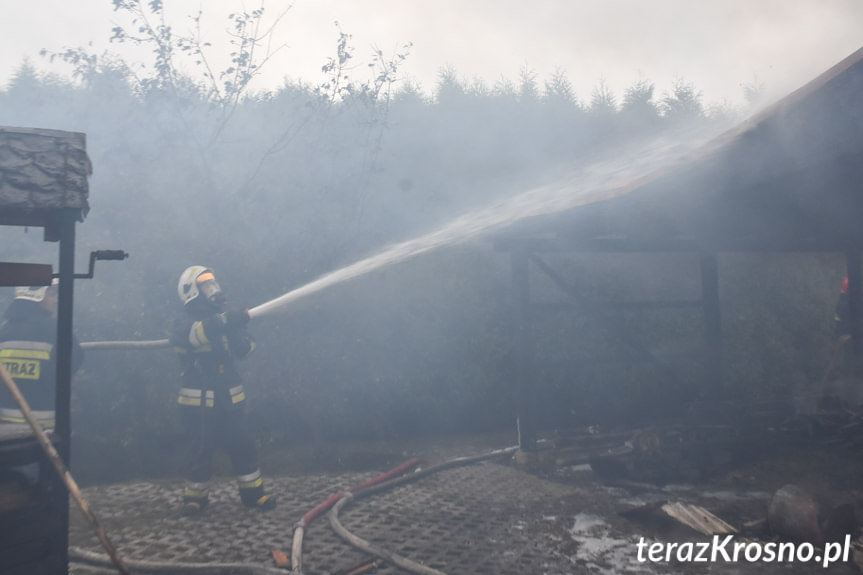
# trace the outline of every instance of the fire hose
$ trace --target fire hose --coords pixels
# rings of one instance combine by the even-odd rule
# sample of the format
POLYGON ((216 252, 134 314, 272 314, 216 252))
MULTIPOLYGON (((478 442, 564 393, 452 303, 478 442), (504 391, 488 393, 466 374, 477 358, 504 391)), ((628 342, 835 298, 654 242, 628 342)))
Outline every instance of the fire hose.
MULTIPOLYGON (((170 347, 170 339, 166 339, 133 341, 135 340, 105 341, 99 341, 83 342, 80 344, 82 349, 93 350, 126 349, 157 349, 170 347)), ((248 310, 250 320, 263 315, 262 306, 257 306, 248 310)))
MULTIPOLYGON (((265 566, 245 563, 162 562, 127 560, 126 564, 136 572, 157 573, 165 573, 173 575, 225 575, 229 574, 244 575, 286 575, 284 570, 265 566)), ((70 546, 69 553, 70 559, 78 563, 101 567, 110 565, 109 561, 101 554, 70 546)))
POLYGON ((413 458, 378 476, 346 490, 338 492, 306 513, 294 526, 291 559, 292 572, 297 573, 302 573, 302 545, 305 530, 309 523, 322 513, 333 506, 341 497, 347 493, 357 492, 383 482, 399 475, 420 463, 421 459, 413 458))
MULTIPOLYGON (((455 458, 406 475, 395 476, 397 470, 414 462, 410 461, 383 475, 363 484, 354 489, 337 493, 308 513, 298 524, 298 531, 302 523, 303 530, 307 522, 304 522, 309 515, 313 517, 328 507, 333 506, 328 515, 330 526, 341 538, 354 547, 417 575, 446 575, 442 572, 425 566, 406 558, 378 547, 351 533, 341 524, 338 517, 340 510, 352 501, 370 496, 447 469, 515 453, 518 449, 517 445, 473 456, 455 458)), ((302 545, 302 533, 300 529, 299 544, 295 530, 294 545, 292 552, 294 573, 302 575, 301 549, 302 545)))

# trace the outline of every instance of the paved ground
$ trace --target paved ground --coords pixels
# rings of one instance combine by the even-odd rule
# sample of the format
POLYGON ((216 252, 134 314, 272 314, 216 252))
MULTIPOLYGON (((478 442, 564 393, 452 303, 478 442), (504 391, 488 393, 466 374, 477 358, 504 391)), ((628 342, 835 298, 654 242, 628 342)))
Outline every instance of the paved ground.
MULTIPOLYGON (((507 465, 485 463, 447 470, 373 497, 356 501, 343 511, 340 518, 347 529, 379 545, 446 573, 471 573, 478 574, 569 573, 572 567, 571 559, 553 551, 552 541, 531 541, 530 524, 555 521, 561 502, 575 495, 575 488, 535 477, 507 465)), ((177 483, 143 482, 88 488, 85 494, 119 551, 130 560, 244 562, 272 565, 271 550, 282 549, 289 556, 293 524, 308 510, 334 493, 376 475, 375 473, 289 476, 271 478, 271 489, 280 495, 279 508, 268 514, 242 508, 228 479, 219 483, 205 517, 191 519, 178 517, 177 483)), ((306 531, 303 559, 306 573, 332 573, 359 563, 365 556, 342 541, 330 528, 324 515, 306 531)), ((70 544, 96 551, 99 545, 82 521, 76 521, 70 533, 70 544)), ((391 566, 377 570, 381 573, 401 572, 391 566)))
MULTIPOLYGON (((804 449, 764 459, 720 474, 700 486, 627 484, 610 487, 602 483, 585 464, 528 472, 505 459, 449 469, 349 505, 340 516, 346 528, 380 546, 451 575, 558 575, 582 573, 636 574, 655 573, 808 573, 826 570, 809 564, 725 563, 707 564, 638 562, 636 544, 640 541, 699 541, 705 539, 680 525, 654 521, 638 511, 661 501, 678 501, 699 504, 736 526, 765 518, 770 495, 783 484, 794 480, 813 490, 820 486, 855 504, 860 494, 853 484, 861 468, 840 453, 804 449)), ((387 471, 385 467, 376 471, 281 475, 270 478, 270 489, 281 497, 278 509, 266 514, 241 507, 230 479, 219 479, 206 514, 194 520, 178 516, 180 481, 144 481, 88 487, 84 493, 121 555, 130 560, 189 562, 241 562, 272 567, 271 551, 276 548, 290 555, 292 525, 310 509, 334 493, 387 471)), ((308 528, 304 548, 305 572, 312 575, 344 573, 367 557, 338 538, 323 515, 308 528)), ((99 545, 75 509, 69 542, 76 547, 98 552, 99 545)), ((850 563, 831 566, 829 573, 857 573, 850 563)), ((374 573, 403 573, 398 567, 384 565, 374 573)), ((96 572, 76 565, 71 572, 80 575, 96 572)))

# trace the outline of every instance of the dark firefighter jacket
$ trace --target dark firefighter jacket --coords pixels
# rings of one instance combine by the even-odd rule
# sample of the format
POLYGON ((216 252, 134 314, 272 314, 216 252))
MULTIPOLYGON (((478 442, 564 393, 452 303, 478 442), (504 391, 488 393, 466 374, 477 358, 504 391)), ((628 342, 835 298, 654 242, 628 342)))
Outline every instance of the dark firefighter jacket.
MULTIPOLYGON (((0 359, 20 390, 40 424, 48 428, 54 427, 54 414, 56 371, 56 337, 57 323, 53 315, 36 302, 15 299, 7 310, 4 321, 0 327, 0 359)), ((0 386, 0 422, 22 423, 26 421, 14 401, 4 387, 0 386)), ((83 360, 83 352, 78 342, 73 337, 72 360, 73 373, 79 368, 83 360)))
POLYGON ((239 406, 246 400, 241 377, 235 367, 235 360, 247 357, 254 350, 254 342, 245 327, 231 327, 224 324, 218 314, 208 309, 204 310, 189 304, 182 317, 177 318, 172 331, 171 342, 180 360, 183 383, 178 399, 180 405, 200 408, 202 396, 206 407, 218 406, 224 409, 231 409, 239 406))

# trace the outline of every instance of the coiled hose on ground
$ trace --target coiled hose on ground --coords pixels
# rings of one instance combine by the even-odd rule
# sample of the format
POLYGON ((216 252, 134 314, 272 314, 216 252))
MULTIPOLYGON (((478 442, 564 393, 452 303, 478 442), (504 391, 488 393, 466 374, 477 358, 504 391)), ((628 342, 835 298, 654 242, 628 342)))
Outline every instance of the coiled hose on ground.
POLYGON ((422 462, 420 458, 413 458, 380 475, 366 481, 354 487, 336 493, 323 502, 317 505, 308 512, 295 524, 292 543, 291 564, 293 573, 302 574, 302 546, 305 529, 316 517, 333 506, 343 496, 348 493, 358 492, 384 482, 401 474, 422 462))
POLYGON ((412 573, 420 575, 446 575, 441 571, 424 566, 401 556, 378 547, 351 533, 343 527, 338 518, 340 510, 354 500, 370 496, 381 492, 450 468, 477 462, 514 453, 518 450, 518 446, 514 446, 473 456, 456 458, 418 471, 411 474, 398 477, 376 484, 355 492, 347 492, 340 496, 328 515, 329 522, 334 531, 347 542, 353 546, 369 554, 380 558, 412 573))

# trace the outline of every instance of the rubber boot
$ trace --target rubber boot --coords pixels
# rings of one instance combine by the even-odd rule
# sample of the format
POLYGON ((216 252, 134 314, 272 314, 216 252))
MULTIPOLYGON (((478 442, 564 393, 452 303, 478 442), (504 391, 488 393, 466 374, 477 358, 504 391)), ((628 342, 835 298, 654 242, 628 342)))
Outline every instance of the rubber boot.
POLYGON ((182 516, 189 517, 194 517, 199 516, 203 513, 209 502, 208 497, 196 497, 184 496, 183 501, 183 506, 181 512, 182 516))
POLYGON ((266 511, 274 509, 277 505, 276 496, 264 494, 263 485, 253 488, 239 489, 241 500, 244 506, 258 509, 262 511, 266 511))
POLYGON ((209 486, 207 482, 201 483, 187 481, 184 490, 182 513, 183 516, 191 517, 201 515, 209 503, 209 486))

